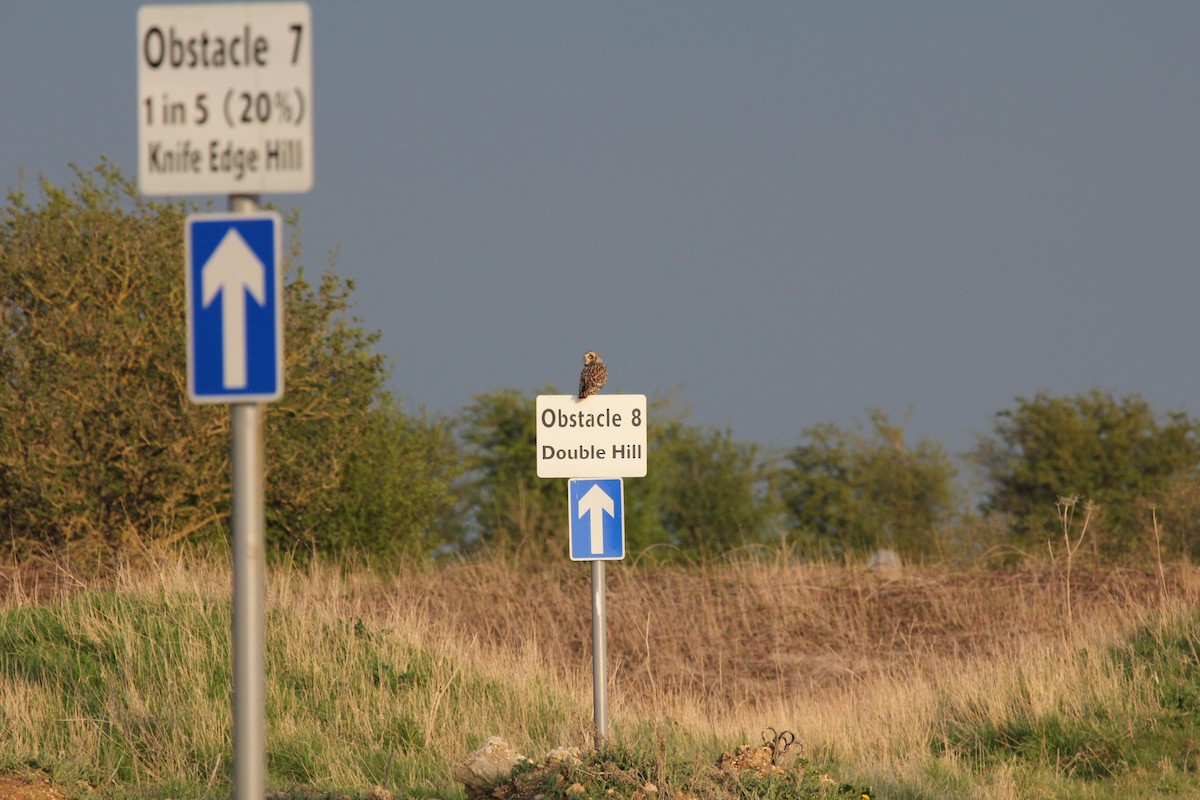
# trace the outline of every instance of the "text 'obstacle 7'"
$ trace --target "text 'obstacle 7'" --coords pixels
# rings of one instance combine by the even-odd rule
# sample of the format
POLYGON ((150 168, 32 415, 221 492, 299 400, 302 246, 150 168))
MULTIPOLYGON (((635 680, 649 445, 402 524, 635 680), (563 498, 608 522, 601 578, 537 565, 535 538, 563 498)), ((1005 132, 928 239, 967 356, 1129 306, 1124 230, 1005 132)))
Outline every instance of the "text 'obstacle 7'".
POLYGON ((646 395, 611 395, 597 394, 584 399, 569 395, 538 395, 536 402, 537 475, 542 478, 596 478, 645 477, 647 470, 646 395))

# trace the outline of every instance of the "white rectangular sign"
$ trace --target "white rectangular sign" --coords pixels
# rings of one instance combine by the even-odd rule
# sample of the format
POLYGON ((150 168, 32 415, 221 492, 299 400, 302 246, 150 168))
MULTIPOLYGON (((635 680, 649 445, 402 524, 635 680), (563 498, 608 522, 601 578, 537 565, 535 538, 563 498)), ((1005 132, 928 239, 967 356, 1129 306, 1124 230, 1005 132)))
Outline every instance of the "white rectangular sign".
POLYGON ((593 478, 644 477, 647 472, 646 395, 610 395, 596 394, 582 400, 572 395, 539 395, 536 400, 537 428, 537 475, 543 478, 593 478))
POLYGON ((145 194, 248 194, 308 192, 313 184, 312 31, 310 6, 304 2, 141 6, 137 15, 137 96, 139 189, 145 194))

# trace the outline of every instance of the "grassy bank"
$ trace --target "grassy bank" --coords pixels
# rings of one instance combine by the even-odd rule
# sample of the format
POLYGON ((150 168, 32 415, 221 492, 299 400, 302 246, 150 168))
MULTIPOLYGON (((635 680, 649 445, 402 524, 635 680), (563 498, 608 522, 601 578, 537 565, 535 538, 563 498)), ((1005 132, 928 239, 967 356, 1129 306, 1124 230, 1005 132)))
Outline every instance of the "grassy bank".
MULTIPOLYGON (((1159 797, 1200 795, 1200 674, 1197 570, 1084 572, 1072 577, 1069 615, 1065 582, 1053 571, 913 570, 889 576, 843 567, 738 561, 704 568, 615 566, 609 573, 610 719, 622 751, 670 789, 706 793, 679 764, 703 765, 769 726, 795 731, 810 765, 808 786, 788 784, 796 797, 836 796, 848 787, 875 787, 876 797, 1159 797)), ((362 796, 376 786, 408 796, 462 796, 451 770, 461 757, 497 733, 531 756, 590 741, 590 594, 586 567, 572 563, 537 567, 495 561, 434 566, 422 563, 387 576, 321 567, 272 569, 268 597, 268 786, 362 796)), ((230 771, 229 571, 209 564, 166 561, 96 580, 9 574, 0 583, 0 770, 47 769, 60 790, 82 796, 214 797, 228 795, 230 771)))
MULTIPOLYGON (((110 587, 78 591, 55 603, 10 603, 0 614, 0 716, 4 724, 0 760, 41 764, 63 773, 66 783, 149 791, 152 795, 201 796, 228 788, 230 765, 230 584, 222 570, 177 565, 152 576, 125 574, 110 587)), ((523 732, 526 745, 548 748, 584 727, 584 717, 567 692, 542 680, 534 664, 519 657, 486 659, 468 642, 437 639, 434 622, 377 607, 363 609, 364 598, 335 572, 276 573, 268 602, 268 767, 273 787, 304 785, 352 793, 376 785, 402 787, 420 793, 454 793, 450 765, 496 730, 511 726, 523 732)))

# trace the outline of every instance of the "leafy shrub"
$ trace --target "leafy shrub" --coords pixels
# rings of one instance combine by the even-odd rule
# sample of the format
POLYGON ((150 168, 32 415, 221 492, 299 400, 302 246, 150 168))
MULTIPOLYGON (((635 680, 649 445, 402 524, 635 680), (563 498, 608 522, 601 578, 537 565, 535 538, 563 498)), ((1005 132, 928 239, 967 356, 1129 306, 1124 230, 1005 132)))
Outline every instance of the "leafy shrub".
POLYGON ((1006 515, 1016 544, 1038 547, 1062 532, 1055 505, 1059 496, 1081 496, 1096 503, 1100 513, 1093 523, 1095 551, 1110 557, 1135 551, 1148 514, 1145 504, 1161 496, 1180 476, 1194 471, 1200 463, 1200 425, 1182 413, 1171 413, 1160 419, 1145 400, 1135 394, 1120 398, 1098 391, 1092 391, 1069 399, 1040 394, 1031 399, 1017 398, 1017 407, 997 413, 993 435, 982 439, 974 454, 990 486, 983 505, 985 512, 1006 515))
MULTIPOLYGON (((10 192, 0 217, 0 520, 13 549, 44 549, 67 555, 129 549, 139 542, 211 541, 222 537, 229 508, 229 411, 221 406, 190 404, 186 392, 183 226, 190 205, 148 201, 107 161, 90 173, 78 172, 70 190, 42 183, 43 201, 33 205, 21 191, 10 192)), ((383 389, 384 361, 373 350, 375 338, 346 317, 352 285, 329 273, 313 288, 296 264, 299 244, 293 236, 285 292, 286 393, 266 413, 266 502, 270 542, 278 548, 333 550, 420 543, 451 502, 448 487, 456 470, 445 424, 404 416, 383 389)))
POLYGON ((892 547, 908 557, 937 553, 939 530, 955 512, 954 468, 941 446, 923 439, 914 447, 905 447, 903 429, 891 423, 883 411, 872 411, 870 432, 848 430, 829 422, 806 429, 801 444, 792 450, 781 478, 783 502, 794 524, 816 550, 843 557, 892 547))

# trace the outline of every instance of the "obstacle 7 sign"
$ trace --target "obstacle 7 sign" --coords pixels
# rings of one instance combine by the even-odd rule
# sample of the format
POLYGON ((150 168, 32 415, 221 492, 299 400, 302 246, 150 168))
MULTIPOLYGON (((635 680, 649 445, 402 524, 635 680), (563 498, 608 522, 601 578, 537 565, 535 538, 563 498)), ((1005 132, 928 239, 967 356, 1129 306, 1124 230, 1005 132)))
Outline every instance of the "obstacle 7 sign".
POLYGON ((139 186, 144 194, 246 194, 308 192, 313 184, 312 13, 306 2, 142 6, 137 13, 138 168, 139 186))

